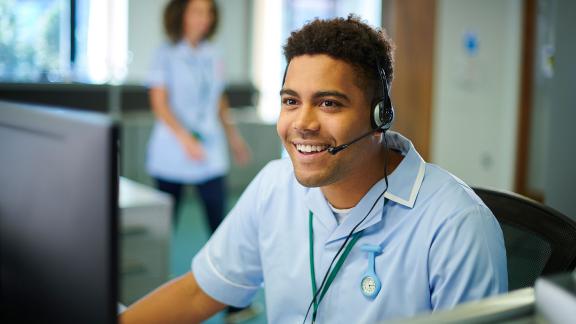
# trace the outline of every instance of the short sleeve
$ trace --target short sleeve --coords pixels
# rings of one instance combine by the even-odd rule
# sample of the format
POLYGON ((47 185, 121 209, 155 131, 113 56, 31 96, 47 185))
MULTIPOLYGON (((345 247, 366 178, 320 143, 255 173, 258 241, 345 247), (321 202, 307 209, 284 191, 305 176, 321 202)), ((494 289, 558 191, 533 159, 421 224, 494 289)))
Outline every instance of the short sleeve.
POLYGON ((166 86, 167 74, 168 73, 166 64, 167 60, 167 46, 161 46, 154 52, 148 73, 146 79, 145 83, 148 88, 159 87, 166 86))
POLYGON ((431 294, 431 305, 433 310, 448 309, 460 303, 476 300, 503 293, 507 291, 507 268, 505 247, 501 229, 497 221, 488 208, 482 205, 475 205, 446 220, 435 232, 429 255, 429 275, 431 294))
POLYGON ((261 171, 246 189, 234 207, 207 243, 195 257, 192 262, 192 270, 198 283, 202 290, 213 298, 223 303, 238 307, 248 306, 262 285, 263 279, 258 240, 258 216, 259 212, 258 203, 262 198, 260 186, 264 180, 263 171, 261 171))

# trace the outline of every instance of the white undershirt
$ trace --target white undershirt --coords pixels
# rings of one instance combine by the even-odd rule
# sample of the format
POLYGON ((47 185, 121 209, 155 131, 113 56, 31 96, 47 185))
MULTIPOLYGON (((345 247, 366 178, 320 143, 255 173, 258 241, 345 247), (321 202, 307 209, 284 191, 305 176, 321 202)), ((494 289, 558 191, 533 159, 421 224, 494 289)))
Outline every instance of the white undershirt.
POLYGON ((350 212, 352 208, 344 209, 340 209, 336 208, 330 204, 329 205, 330 207, 333 212, 336 219, 338 225, 341 224, 344 219, 350 212))

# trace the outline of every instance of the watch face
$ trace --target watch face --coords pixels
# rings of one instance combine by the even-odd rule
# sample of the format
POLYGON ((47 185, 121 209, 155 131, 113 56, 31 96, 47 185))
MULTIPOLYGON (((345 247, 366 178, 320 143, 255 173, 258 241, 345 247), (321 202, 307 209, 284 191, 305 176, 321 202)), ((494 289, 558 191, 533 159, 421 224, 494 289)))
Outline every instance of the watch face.
POLYGON ((376 291, 376 283, 374 279, 370 276, 367 276, 362 279, 361 286, 362 289, 364 294, 367 295, 371 295, 375 293, 376 291))

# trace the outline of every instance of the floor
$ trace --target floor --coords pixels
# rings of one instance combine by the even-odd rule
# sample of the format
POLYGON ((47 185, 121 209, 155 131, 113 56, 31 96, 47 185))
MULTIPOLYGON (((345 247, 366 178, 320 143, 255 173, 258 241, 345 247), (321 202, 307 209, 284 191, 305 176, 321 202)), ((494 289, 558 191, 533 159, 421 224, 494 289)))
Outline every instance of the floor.
MULTIPOLYGON (((180 222, 172 238, 171 247, 171 261, 170 268, 172 277, 177 277, 189 271, 192 258, 201 248, 209 238, 209 232, 207 223, 205 220, 201 206, 193 190, 186 193, 180 213, 180 222)), ((248 324, 259 324, 266 323, 265 309, 260 315, 252 319, 242 322, 248 324)), ((216 324, 224 323, 224 313, 219 313, 203 323, 216 324)), ((234 206, 239 194, 231 194, 228 203, 228 209, 234 206)), ((263 290, 256 297, 255 302, 264 307, 264 303, 263 290)))

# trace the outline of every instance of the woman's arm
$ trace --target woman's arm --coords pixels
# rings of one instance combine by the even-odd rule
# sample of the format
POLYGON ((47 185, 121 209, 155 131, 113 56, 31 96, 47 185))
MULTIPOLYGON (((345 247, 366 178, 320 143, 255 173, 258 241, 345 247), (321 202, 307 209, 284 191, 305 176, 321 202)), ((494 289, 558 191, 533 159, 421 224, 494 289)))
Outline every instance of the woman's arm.
POLYGON ((156 118, 164 122, 177 138, 190 158, 196 160, 202 160, 204 157, 204 151, 201 144, 178 120, 174 115, 169 105, 167 90, 163 87, 154 87, 150 89, 149 94, 152 110, 156 118))
POLYGON ((237 130, 234 124, 231 120, 229 116, 229 103, 227 97, 223 94, 220 99, 219 106, 219 114, 220 120, 224 128, 229 145, 234 157, 235 161, 240 165, 244 165, 248 163, 251 159, 250 152, 249 148, 237 130))

